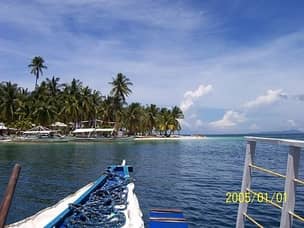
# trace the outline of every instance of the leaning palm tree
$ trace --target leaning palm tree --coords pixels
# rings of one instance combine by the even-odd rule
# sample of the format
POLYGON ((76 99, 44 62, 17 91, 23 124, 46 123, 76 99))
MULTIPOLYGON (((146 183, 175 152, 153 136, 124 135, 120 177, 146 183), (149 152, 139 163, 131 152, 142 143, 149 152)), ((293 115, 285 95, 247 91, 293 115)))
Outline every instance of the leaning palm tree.
POLYGON ((36 78, 35 87, 36 89, 37 85, 37 82, 39 78, 39 76, 43 74, 42 68, 43 69, 47 69, 47 66, 44 65, 44 59, 40 56, 35 56, 32 60, 31 64, 30 64, 27 66, 31 68, 31 74, 34 74, 36 78))

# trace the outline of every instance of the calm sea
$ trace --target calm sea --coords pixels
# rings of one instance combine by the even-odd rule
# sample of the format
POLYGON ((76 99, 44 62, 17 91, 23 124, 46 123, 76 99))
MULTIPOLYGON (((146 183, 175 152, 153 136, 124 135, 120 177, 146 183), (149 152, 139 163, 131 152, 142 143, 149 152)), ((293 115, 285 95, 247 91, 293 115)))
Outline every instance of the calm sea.
MULTIPOLYGON (((50 206, 89 182, 95 180, 109 164, 120 164, 122 159, 126 159, 128 164, 133 165, 134 169, 133 175, 136 180, 136 191, 146 224, 149 209, 153 207, 179 208, 183 209, 191 227, 235 227, 238 204, 226 204, 226 192, 236 192, 240 190, 245 152, 245 140, 241 137, 229 137, 212 137, 202 140, 193 140, 162 142, 94 143, 89 144, 79 143, 55 144, 0 144, 0 194, 3 194, 6 185, 13 165, 18 162, 22 165, 22 170, 8 220, 9 223, 25 218, 46 207, 50 206)), ((263 166, 281 173, 285 173, 288 147, 262 144, 257 144, 256 163, 263 166)), ((271 206, 259 203, 249 205, 249 214, 253 215, 259 222, 267 227, 278 227, 280 217, 279 210, 271 206)), ((256 191, 272 193, 276 191, 283 191, 284 180, 259 173, 254 173, 252 188, 256 191)), ((298 188, 296 211, 303 216, 304 212, 304 186, 298 188)), ((304 179, 304 154, 301 155, 300 178, 304 179)), ((304 139, 304 135, 282 135, 279 137, 304 139)), ((304 227, 301 223, 295 221, 294 227, 304 227)), ((248 222, 248 227, 252 227, 248 222)))

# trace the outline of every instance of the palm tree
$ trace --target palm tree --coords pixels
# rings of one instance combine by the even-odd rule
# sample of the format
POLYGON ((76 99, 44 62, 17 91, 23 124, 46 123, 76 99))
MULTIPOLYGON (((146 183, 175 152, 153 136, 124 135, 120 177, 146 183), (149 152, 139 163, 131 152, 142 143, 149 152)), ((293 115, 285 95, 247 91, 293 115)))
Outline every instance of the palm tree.
POLYGON ((18 103, 18 107, 15 114, 16 114, 18 121, 21 121, 25 119, 30 119, 29 117, 31 113, 31 107, 32 109, 31 100, 32 102, 30 94, 27 89, 21 88, 19 90, 19 96, 17 101, 18 103))
POLYGON ((129 134, 133 135, 139 132, 140 130, 141 123, 142 117, 142 113, 143 115, 142 109, 140 103, 131 103, 126 110, 125 119, 126 117, 125 122, 126 126, 129 132, 129 134))
POLYGON ((98 109, 98 114, 101 118, 103 120, 107 122, 111 122, 114 121, 114 101, 113 97, 109 96, 107 96, 101 103, 101 104, 98 109))
POLYGON ((31 96, 32 100, 31 108, 32 108, 31 112, 31 116, 35 123, 42 125, 48 125, 50 124, 56 119, 58 111, 56 107, 57 107, 57 101, 56 97, 52 96, 50 96, 48 85, 46 81, 42 81, 42 83, 33 91, 31 96))
POLYGON ((111 94, 115 99, 117 103, 126 103, 126 97, 128 97, 132 92, 129 86, 131 86, 134 84, 130 81, 131 80, 121 73, 118 73, 116 78, 113 78, 113 81, 108 83, 114 86, 110 92, 110 96, 111 94))
MULTIPOLYGON (((116 122, 115 129, 126 128, 131 135, 140 133, 145 134, 151 134, 156 130, 168 137, 175 131, 182 129, 178 120, 184 117, 180 108, 176 106, 171 109, 158 107, 154 104, 145 107, 138 103, 133 103, 127 106, 126 103, 126 97, 132 92, 129 88, 132 84, 127 77, 119 73, 115 79, 113 77, 111 96, 101 96, 100 92, 83 85, 81 81, 74 79, 68 84, 59 85, 59 78, 53 77, 41 82, 39 86, 36 79, 36 87, 32 92, 28 92, 27 89, 19 88, 18 85, 10 82, 4 82, 0 83, 0 120, 19 129, 27 129, 33 123, 48 125, 57 121, 62 121, 68 123, 73 121, 76 127, 82 120, 88 120, 90 125, 96 124, 96 119, 102 119, 104 127, 108 127, 110 122, 116 122)), ((34 64, 36 56, 31 65, 33 74, 35 74, 37 80, 42 71, 41 69, 46 68, 43 64, 34 64)))
POLYGON ((172 130, 174 134, 174 131, 179 131, 181 130, 181 126, 179 120, 184 118, 184 115, 182 111, 178 106, 174 106, 172 109, 171 116, 172 116, 173 126, 172 130))
POLYGON ((53 76, 51 79, 47 78, 46 77, 46 82, 50 95, 54 97, 58 95, 60 91, 60 89, 62 86, 63 85, 59 83, 60 79, 61 78, 53 76))
POLYGON ((91 114, 90 114, 95 126, 96 126, 96 122, 99 108, 100 108, 102 101, 102 97, 99 91, 96 90, 95 89, 91 95, 91 105, 92 107, 91 114))
POLYGON ((63 103, 62 104, 61 110, 59 114, 60 117, 61 115, 61 119, 66 122, 72 122, 74 123, 74 127, 76 127, 76 125, 80 120, 80 116, 81 112, 79 103, 75 96, 68 95, 64 95, 63 99, 62 100, 63 103))
POLYGON ((35 87, 36 89, 37 85, 37 82, 39 78, 39 76, 43 74, 42 68, 43 69, 47 69, 47 66, 44 65, 44 59, 40 56, 35 56, 32 60, 32 62, 27 66, 31 68, 31 74, 34 74, 36 78, 35 87))
POLYGON ((5 121, 9 123, 14 121, 16 116, 16 111, 18 107, 19 101, 18 103, 19 93, 19 89, 17 84, 13 84, 10 82, 2 82, 0 88, 0 117, 2 117, 5 121))
POLYGON ((152 104, 146 108, 145 111, 147 114, 147 125, 150 136, 151 135, 153 130, 154 129, 156 128, 157 116, 159 112, 159 108, 154 104, 152 104))
POLYGON ((51 99, 47 99, 45 100, 40 100, 37 102, 35 102, 34 110, 32 114, 33 118, 37 124, 46 126, 52 123, 53 122, 55 118, 57 113, 56 106, 54 106, 54 104, 51 99))

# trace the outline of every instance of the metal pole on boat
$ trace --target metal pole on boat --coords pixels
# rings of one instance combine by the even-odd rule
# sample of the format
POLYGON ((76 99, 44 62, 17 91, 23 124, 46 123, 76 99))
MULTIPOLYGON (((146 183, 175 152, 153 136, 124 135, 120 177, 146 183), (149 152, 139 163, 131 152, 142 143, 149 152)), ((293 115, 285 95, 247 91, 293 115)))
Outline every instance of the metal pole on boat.
POLYGON ((8 213, 13 197, 18 178, 20 173, 21 167, 19 164, 15 164, 6 189, 3 199, 0 206, 0 228, 4 227, 8 213))

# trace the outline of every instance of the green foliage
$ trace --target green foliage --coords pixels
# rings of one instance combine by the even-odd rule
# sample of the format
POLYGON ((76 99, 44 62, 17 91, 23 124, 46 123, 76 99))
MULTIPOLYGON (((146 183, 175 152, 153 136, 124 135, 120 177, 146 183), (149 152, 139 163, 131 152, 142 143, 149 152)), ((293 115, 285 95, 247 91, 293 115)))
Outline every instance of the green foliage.
POLYGON ((39 78, 39 76, 43 74, 42 68, 43 69, 47 69, 47 66, 44 65, 44 59, 40 56, 35 56, 32 60, 30 64, 29 63, 28 67, 31 68, 31 72, 30 72, 31 74, 35 75, 36 78, 35 87, 37 87, 37 82, 39 78))
POLYGON ((157 131, 161 134, 167 136, 181 129, 178 119, 183 118, 183 114, 179 107, 176 106, 171 109, 158 107, 154 104, 147 106, 143 106, 139 103, 133 103, 127 105, 126 98, 133 92, 129 87, 133 85, 129 78, 120 73, 109 83, 113 86, 108 96, 103 96, 99 91, 90 89, 88 86, 84 86, 81 81, 74 79, 69 83, 62 84, 58 77, 47 78, 38 85, 37 80, 42 73, 42 69, 46 69, 43 58, 39 56, 33 58, 32 62, 29 66, 32 74, 36 76, 36 88, 31 92, 10 82, 2 82, 0 85, 0 121, 4 122, 9 126, 22 130, 31 128, 32 124, 48 126, 57 121, 67 123, 73 123, 75 127, 82 121, 87 120, 92 128, 98 119, 104 121, 103 127, 107 127, 109 122, 114 122, 117 129, 125 128, 130 135, 138 134, 151 135, 157 131))
POLYGON ((26 118, 22 120, 18 120, 10 125, 8 125, 9 127, 18 129, 19 130, 24 131, 28 129, 32 128, 32 123, 30 118, 26 118))

